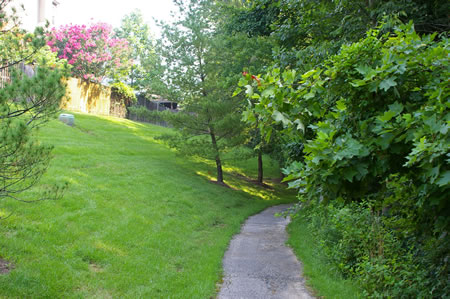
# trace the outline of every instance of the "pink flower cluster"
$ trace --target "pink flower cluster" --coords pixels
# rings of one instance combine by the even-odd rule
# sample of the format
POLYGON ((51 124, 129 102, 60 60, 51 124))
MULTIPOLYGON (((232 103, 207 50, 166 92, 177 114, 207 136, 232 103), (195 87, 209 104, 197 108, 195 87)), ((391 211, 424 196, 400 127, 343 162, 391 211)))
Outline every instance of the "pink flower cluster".
POLYGON ((67 60, 69 64, 73 65, 72 71, 73 75, 87 80, 98 82, 108 75, 112 76, 116 73, 121 73, 131 68, 132 62, 129 58, 130 50, 127 40, 114 38, 112 36, 112 29, 110 25, 103 23, 96 23, 89 26, 83 25, 64 25, 57 29, 54 27, 48 35, 49 39, 47 43, 51 48, 53 52, 57 52, 59 58, 67 60))

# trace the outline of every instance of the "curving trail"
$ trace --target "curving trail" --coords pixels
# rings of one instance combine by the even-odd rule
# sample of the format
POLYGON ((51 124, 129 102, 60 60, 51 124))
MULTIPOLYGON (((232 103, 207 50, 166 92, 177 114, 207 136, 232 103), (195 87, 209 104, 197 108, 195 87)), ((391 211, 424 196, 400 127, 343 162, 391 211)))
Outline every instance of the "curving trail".
POLYGON ((290 248, 285 245, 287 239, 286 226, 290 220, 283 217, 274 217, 274 214, 286 210, 291 205, 280 205, 269 208, 262 212, 249 218, 242 227, 241 232, 233 238, 223 260, 224 272, 224 279, 218 297, 220 299, 245 298, 314 298, 305 287, 305 281, 302 275, 302 267, 290 248))

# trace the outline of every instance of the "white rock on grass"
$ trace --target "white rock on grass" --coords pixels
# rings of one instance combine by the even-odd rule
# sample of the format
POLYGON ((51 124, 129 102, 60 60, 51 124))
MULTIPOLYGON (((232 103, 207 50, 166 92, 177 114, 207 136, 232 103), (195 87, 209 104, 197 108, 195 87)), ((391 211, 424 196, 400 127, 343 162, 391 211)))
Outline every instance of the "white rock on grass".
POLYGON ((74 126, 74 115, 70 114, 66 114, 64 113, 59 115, 59 120, 64 123, 70 126, 74 126))

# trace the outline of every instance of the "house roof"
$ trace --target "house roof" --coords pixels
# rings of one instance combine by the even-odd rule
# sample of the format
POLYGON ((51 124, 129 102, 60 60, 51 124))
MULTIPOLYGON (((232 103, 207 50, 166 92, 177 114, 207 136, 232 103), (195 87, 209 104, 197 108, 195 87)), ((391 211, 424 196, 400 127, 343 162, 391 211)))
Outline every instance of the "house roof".
POLYGON ((165 100, 150 100, 150 102, 159 103, 176 103, 176 102, 165 100))
POLYGON ((177 103, 173 101, 170 101, 161 97, 161 96, 154 94, 152 94, 150 99, 149 100, 150 102, 161 103, 177 103))

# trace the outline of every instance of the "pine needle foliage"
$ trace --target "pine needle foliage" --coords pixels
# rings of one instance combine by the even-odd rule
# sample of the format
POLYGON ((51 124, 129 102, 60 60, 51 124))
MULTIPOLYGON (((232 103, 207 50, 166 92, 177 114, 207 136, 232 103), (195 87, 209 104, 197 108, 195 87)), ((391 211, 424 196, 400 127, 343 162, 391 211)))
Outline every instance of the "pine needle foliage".
MULTIPOLYGON (((46 170, 51 157, 51 147, 41 144, 35 137, 36 129, 53 117, 59 109, 60 103, 65 94, 65 85, 63 81, 63 77, 67 70, 65 64, 60 62, 50 53, 49 49, 44 47, 45 43, 42 27, 37 29, 34 34, 26 33, 18 28, 18 17, 6 15, 7 4, 11 1, 2 1, 0 7, 0 69, 10 77, 4 76, 0 90, 0 200, 7 198, 20 200, 20 193, 35 185, 46 170), (38 63, 36 67, 29 66, 34 62, 38 63)), ((39 199, 53 198, 58 197, 60 188, 52 188, 39 199)))

